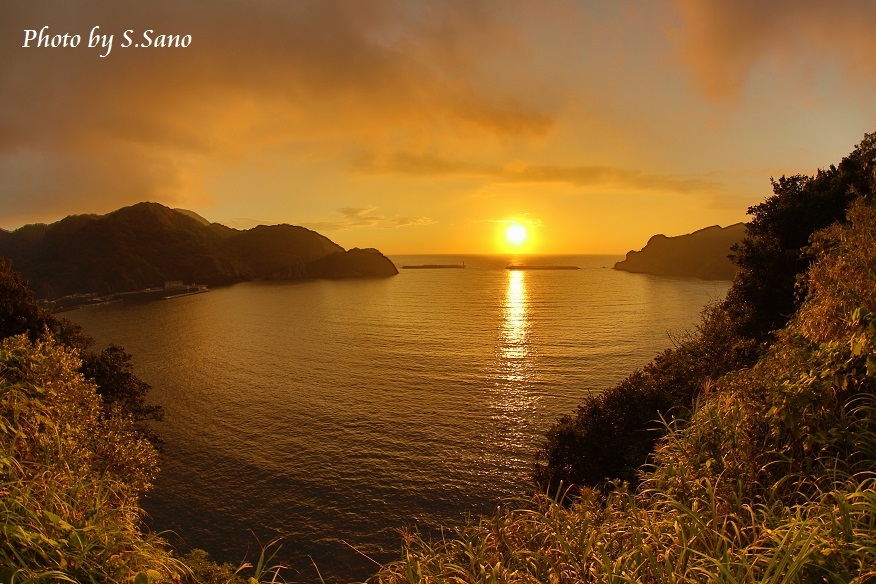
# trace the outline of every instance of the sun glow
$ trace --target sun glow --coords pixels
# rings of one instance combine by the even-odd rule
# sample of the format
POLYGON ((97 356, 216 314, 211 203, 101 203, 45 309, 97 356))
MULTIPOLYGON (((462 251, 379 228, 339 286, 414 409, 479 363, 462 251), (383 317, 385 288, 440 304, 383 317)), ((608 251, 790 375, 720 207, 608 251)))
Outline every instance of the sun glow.
POLYGON ((510 244, 516 247, 525 243, 528 238, 528 233, 526 227, 518 223, 513 223, 506 228, 505 233, 506 241, 510 244))

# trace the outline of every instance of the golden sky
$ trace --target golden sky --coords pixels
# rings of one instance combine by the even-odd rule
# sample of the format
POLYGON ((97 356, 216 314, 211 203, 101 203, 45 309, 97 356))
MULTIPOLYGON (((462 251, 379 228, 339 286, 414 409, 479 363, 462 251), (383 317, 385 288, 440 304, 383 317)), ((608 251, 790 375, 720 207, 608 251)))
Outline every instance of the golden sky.
POLYGON ((5 0, 0 7, 0 227, 11 229, 30 222, 50 222, 73 213, 103 213, 144 200, 192 210, 213 221, 244 229, 263 223, 293 223, 317 230, 345 247, 376 247, 387 253, 490 253, 504 251, 500 234, 512 219, 529 225, 528 251, 542 253, 622 253, 642 246, 653 233, 672 235, 745 220, 745 209, 770 194, 769 177, 814 170, 839 161, 876 123, 876 1, 792 0, 517 1, 513 0, 242 0, 150 1, 5 0), (26 32, 48 26, 48 35, 80 34, 78 47, 22 47, 26 32), (125 30, 136 41, 162 34, 192 35, 187 48, 123 47, 125 30), (86 47, 94 26, 114 37, 112 50, 86 47))

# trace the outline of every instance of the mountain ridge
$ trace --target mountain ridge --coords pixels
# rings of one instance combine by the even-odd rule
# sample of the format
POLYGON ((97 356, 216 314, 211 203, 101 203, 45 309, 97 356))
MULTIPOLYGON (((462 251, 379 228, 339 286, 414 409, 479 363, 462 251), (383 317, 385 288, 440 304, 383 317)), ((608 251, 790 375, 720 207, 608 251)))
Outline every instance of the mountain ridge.
POLYGON ((219 285, 259 279, 285 279, 390 276, 398 273, 391 261, 375 250, 366 259, 357 252, 352 254, 323 235, 302 227, 287 225, 259 226, 249 230, 236 230, 207 220, 192 212, 172 209, 157 203, 145 202, 118 209, 104 215, 71 215, 54 223, 25 225, 0 237, 0 255, 9 258, 39 296, 49 298, 79 293, 116 293, 136 290, 170 281, 219 285), (314 263, 333 255, 348 259, 331 262, 314 263))

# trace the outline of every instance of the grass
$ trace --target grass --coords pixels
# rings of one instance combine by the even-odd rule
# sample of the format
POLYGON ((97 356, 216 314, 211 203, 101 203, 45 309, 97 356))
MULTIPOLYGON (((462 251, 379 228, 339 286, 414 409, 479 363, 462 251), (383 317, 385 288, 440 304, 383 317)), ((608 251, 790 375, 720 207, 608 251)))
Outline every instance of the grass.
POLYGON ((0 582, 68 581, 73 582, 126 582, 142 573, 148 582, 171 579, 185 570, 183 565, 168 552, 159 538, 141 533, 139 526, 143 513, 138 504, 138 496, 149 484, 156 470, 154 450, 133 428, 129 419, 103 416, 95 390, 77 371, 79 363, 75 352, 48 341, 32 344, 23 336, 4 340, 0 354, 0 498, 0 582))

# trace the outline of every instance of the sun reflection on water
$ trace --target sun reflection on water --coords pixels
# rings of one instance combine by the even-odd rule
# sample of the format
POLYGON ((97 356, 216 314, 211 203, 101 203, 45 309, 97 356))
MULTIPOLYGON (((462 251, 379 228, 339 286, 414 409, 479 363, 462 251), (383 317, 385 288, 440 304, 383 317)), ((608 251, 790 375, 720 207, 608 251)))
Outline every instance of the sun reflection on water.
POLYGON ((535 391, 537 352, 532 339, 532 300, 527 289, 526 274, 521 271, 507 271, 507 281, 502 306, 501 334, 497 340, 496 385, 492 418, 498 422, 496 428, 499 432, 490 439, 501 452, 515 451, 533 440, 533 417, 540 395, 535 391))
POLYGON ((527 296, 524 275, 523 271, 508 271, 508 286, 506 291, 503 314, 503 345, 501 350, 503 361, 509 361, 525 359, 528 353, 529 345, 528 339, 530 327, 527 316, 527 296))

